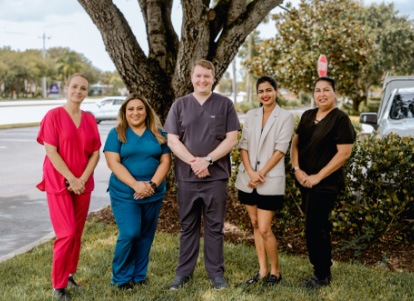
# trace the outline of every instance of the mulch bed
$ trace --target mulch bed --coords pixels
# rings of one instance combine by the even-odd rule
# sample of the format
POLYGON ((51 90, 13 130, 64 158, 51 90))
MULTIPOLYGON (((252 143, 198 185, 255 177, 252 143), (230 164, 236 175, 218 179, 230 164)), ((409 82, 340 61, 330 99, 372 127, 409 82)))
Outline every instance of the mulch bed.
MULTIPOLYGON (((413 253, 414 247, 414 243, 392 243, 388 242, 384 243, 377 242, 372 244, 356 255, 354 251, 347 251, 335 252, 335 247, 338 243, 334 236, 332 237, 334 250, 333 255, 334 260, 345 262, 356 261, 371 267, 378 267, 393 271, 404 272, 414 272, 414 258, 413 253)), ((251 228, 244 230, 236 226, 240 224, 250 225, 249 218, 245 209, 237 200, 236 194, 230 191, 228 198, 227 212, 225 228, 225 241, 237 244, 242 243, 249 245, 254 244, 251 228)), ((178 208, 175 192, 167 192, 160 214, 158 222, 157 230, 175 234, 179 233, 180 228, 178 214, 178 208)), ((289 233, 288 235, 281 233, 275 233, 278 241, 278 248, 285 253, 295 255, 307 257, 307 252, 302 229, 285 229, 284 233, 289 233)), ((88 218, 97 221, 109 223, 115 223, 111 209, 109 206, 98 212, 91 213, 88 218)))

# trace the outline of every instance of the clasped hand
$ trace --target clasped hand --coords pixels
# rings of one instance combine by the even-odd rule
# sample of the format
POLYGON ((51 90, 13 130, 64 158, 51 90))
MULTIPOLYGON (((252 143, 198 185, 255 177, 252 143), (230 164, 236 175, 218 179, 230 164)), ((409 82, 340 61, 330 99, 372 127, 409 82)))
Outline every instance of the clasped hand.
POLYGON ((134 187, 134 191, 135 191, 134 195, 134 199, 142 199, 146 197, 148 197, 154 194, 154 190, 149 183, 150 182, 141 182, 137 181, 135 186, 134 187))
POLYGON ((297 170, 295 174, 296 178, 300 184, 304 187, 308 188, 312 188, 320 182, 320 179, 317 174, 316 176, 315 174, 309 175, 305 172, 301 170, 297 170))
POLYGON ((199 157, 195 157, 190 163, 192 170, 198 178, 204 178, 210 176, 210 174, 208 170, 210 163, 203 158, 199 157))
POLYGON ((250 180, 247 187, 255 189, 260 184, 264 183, 265 181, 265 176, 259 171, 251 171, 253 172, 249 173, 250 180))
POLYGON ((70 180, 66 180, 67 186, 68 191, 70 191, 78 195, 82 194, 85 190, 85 182, 80 178, 74 178, 70 180))

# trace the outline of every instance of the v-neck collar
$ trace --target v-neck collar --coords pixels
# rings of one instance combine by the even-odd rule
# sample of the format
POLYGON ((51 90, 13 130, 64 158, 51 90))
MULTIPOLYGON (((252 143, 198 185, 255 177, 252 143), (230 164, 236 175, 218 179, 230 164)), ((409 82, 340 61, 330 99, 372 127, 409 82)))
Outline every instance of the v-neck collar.
POLYGON ((191 96, 194 102, 198 104, 201 107, 199 108, 203 108, 206 103, 210 100, 214 92, 213 91, 201 105, 200 103, 194 95, 195 94, 191 93, 191 96))
POLYGON ((137 134, 130 126, 129 129, 136 137, 141 138, 144 136, 147 131, 147 128, 145 128, 141 135, 137 134))
POLYGON ((76 129, 77 130, 79 130, 81 127, 83 121, 84 113, 81 109, 81 118, 79 124, 79 126, 77 126, 69 113, 63 106, 61 108, 65 113, 67 117, 71 120, 71 122, 76 129))

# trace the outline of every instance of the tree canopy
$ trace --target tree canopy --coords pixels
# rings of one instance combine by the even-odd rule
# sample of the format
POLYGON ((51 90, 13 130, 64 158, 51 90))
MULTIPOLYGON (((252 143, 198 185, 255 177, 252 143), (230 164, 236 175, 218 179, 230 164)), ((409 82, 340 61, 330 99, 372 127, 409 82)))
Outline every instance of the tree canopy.
POLYGON ((195 60, 203 58, 212 61, 216 68, 216 83, 221 78, 246 38, 275 7, 284 0, 221 0, 217 1, 201 0, 181 0, 182 18, 180 39, 172 24, 172 10, 173 0, 156 1, 150 0, 138 0, 140 12, 137 8, 137 13, 141 13, 144 20, 149 50, 146 55, 133 33, 125 17, 112 0, 78 0, 99 30, 102 36, 107 51, 129 91, 142 94, 150 101, 161 118, 165 118, 167 112, 174 99, 192 91, 192 86, 189 78, 192 65, 195 60))
POLYGON ((246 63, 253 74, 270 74, 276 77, 283 87, 297 93, 302 91, 310 92, 317 77, 317 61, 320 54, 326 55, 328 62, 328 75, 336 79, 339 93, 352 99, 354 111, 358 111, 359 104, 367 99, 369 88, 374 84, 379 84, 387 71, 396 74, 412 73, 414 62, 412 58, 414 54, 414 29, 413 22, 404 17, 398 17, 393 4, 372 5, 368 7, 363 6, 359 1, 351 0, 302 0, 297 8, 291 8, 290 12, 282 12, 273 16, 275 21, 278 34, 273 38, 265 41, 258 47, 259 54, 246 63))

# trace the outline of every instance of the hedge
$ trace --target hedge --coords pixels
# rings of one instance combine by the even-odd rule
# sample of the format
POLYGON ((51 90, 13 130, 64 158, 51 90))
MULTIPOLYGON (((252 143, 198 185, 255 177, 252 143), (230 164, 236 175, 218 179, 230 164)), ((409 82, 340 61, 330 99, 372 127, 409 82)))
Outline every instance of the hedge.
MULTIPOLYGON (((347 174, 347 181, 346 188, 340 195, 332 214, 333 234, 340 238, 339 243, 339 248, 346 249, 353 249, 357 241, 360 248, 371 243, 376 240, 386 241, 395 240, 401 240, 414 241, 414 138, 402 137, 392 134, 381 138, 374 136, 359 136, 355 144, 350 158, 344 167, 347 174)), ((290 150, 285 157, 287 182, 284 208, 278 217, 274 227, 277 232, 290 231, 295 228, 303 230, 303 223, 304 215, 300 208, 301 196, 291 169, 290 158, 290 150)), ((230 185, 234 184, 240 159, 239 150, 232 150, 233 172, 230 185)), ((238 225, 244 227, 248 225, 238 225)))

